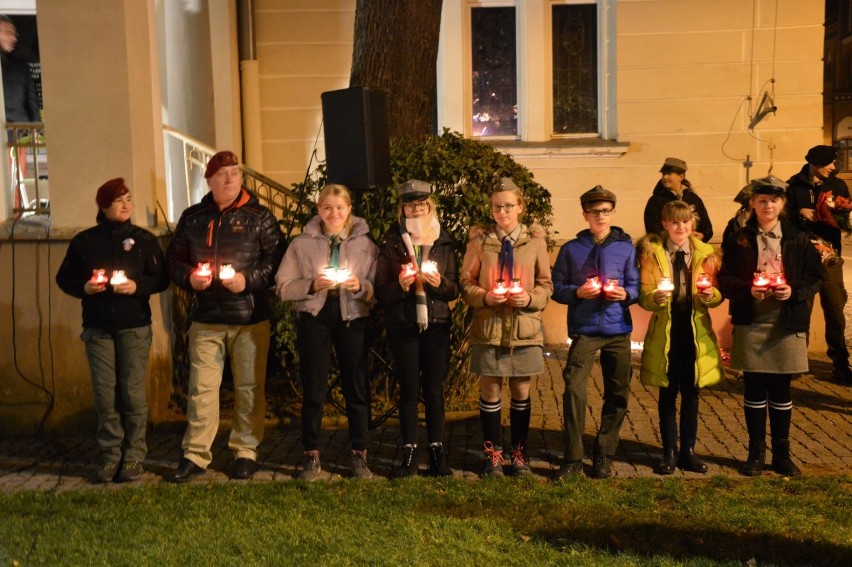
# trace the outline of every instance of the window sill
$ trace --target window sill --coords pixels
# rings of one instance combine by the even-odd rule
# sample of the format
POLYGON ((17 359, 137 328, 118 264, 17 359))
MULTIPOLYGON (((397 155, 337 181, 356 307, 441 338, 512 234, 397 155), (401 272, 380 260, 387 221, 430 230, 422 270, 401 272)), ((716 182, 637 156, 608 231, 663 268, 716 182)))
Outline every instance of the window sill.
POLYGON ((596 138, 557 139, 544 142, 536 142, 512 140, 489 140, 485 138, 479 138, 479 140, 490 145, 496 149, 510 154, 514 157, 542 159, 586 159, 590 158, 607 159, 617 159, 626 153, 629 147, 629 142, 621 142, 596 138))

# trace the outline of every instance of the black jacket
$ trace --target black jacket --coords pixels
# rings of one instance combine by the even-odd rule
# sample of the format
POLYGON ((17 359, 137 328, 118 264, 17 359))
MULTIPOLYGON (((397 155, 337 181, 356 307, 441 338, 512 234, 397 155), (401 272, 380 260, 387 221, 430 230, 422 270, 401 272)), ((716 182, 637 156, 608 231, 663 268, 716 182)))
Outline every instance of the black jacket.
POLYGON ((148 296, 165 290, 169 283, 162 251, 156 237, 147 231, 128 222, 116 223, 108 220, 99 212, 97 225, 78 234, 71 240, 65 257, 56 275, 56 282, 65 293, 82 299, 83 327, 102 329, 108 332, 151 325, 151 314, 148 296), (115 295, 110 285, 104 292, 91 295, 86 294, 83 288, 95 269, 104 269, 108 278, 113 270, 124 270, 127 277, 136 283, 137 289, 133 295, 115 295))
MULTIPOLYGON (((399 277, 401 266, 409 261, 401 236, 399 224, 395 224, 382 239, 377 265, 375 283, 375 293, 378 303, 384 307, 386 326, 391 330, 417 326, 415 306, 415 289, 413 284, 406 294, 399 285, 399 277)), ((429 258, 437 263, 438 271, 441 275, 441 285, 436 289, 424 283, 430 323, 445 324, 450 322, 451 312, 447 303, 457 298, 459 293, 458 278, 458 264, 456 252, 456 241, 442 228, 438 239, 433 243, 429 258)))
POLYGON ((40 122, 40 117, 37 94, 34 81, 30 72, 28 62, 14 53, 0 53, 0 59, 2 63, 3 87, 6 118, 7 122, 40 122))
MULTIPOLYGON (((662 210, 666 203, 677 200, 676 194, 663 186, 659 180, 647 202, 644 212, 644 222, 646 234, 661 234, 664 230, 662 224, 662 210)), ((698 216, 699 220, 694 230, 701 233, 703 237, 702 241, 706 243, 710 241, 713 234, 712 224, 704 204, 700 197, 688 186, 688 182, 684 180, 683 196, 682 200, 690 205, 694 206, 695 212, 698 216)))
POLYGON ((219 210, 210 193, 204 196, 200 203, 187 208, 182 215, 166 254, 166 259, 170 277, 180 287, 195 294, 196 304, 192 310, 191 319, 196 322, 231 325, 243 325, 254 324, 269 318, 268 291, 273 282, 273 276, 284 253, 285 241, 279 225, 274 215, 246 190, 242 190, 234 204, 223 211, 219 210), (246 290, 236 294, 223 287, 217 276, 219 267, 224 264, 231 264, 236 272, 242 272, 246 280, 246 290), (210 263, 214 278, 210 287, 202 291, 193 290, 189 282, 189 276, 197 268, 199 263, 210 263))
MULTIPOLYGON (((787 220, 782 218, 781 252, 785 278, 793 291, 789 300, 780 303, 781 309, 780 320, 789 332, 806 332, 809 327, 811 309, 810 304, 822 284, 823 270, 820 259, 808 237, 787 220)), ((752 310, 755 300, 750 294, 758 257, 757 240, 758 230, 756 218, 751 217, 742 229, 733 233, 723 244, 722 268, 718 276, 719 289, 730 302, 730 311, 733 325, 747 325, 752 323, 752 310)))
POLYGON ((831 191, 834 196, 842 196, 850 199, 850 193, 846 184, 842 179, 832 176, 817 185, 812 182, 809 170, 809 165, 805 164, 800 172, 788 179, 787 202, 786 206, 787 216, 800 230, 812 233, 830 242, 839 255, 841 250, 841 233, 840 229, 821 222, 810 222, 800 215, 800 209, 815 209, 819 194, 826 191, 831 191))

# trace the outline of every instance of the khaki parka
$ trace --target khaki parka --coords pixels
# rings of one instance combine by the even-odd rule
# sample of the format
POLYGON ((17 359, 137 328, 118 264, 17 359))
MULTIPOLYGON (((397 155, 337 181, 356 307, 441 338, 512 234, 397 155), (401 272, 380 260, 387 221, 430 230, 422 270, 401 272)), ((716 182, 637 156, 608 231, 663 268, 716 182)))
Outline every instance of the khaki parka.
MULTIPOLYGON (((659 306, 653 299, 661 277, 672 277, 670 264, 666 255, 663 239, 652 233, 642 238, 638 244, 641 283, 638 303, 644 309, 652 313, 645 339, 641 360, 640 379, 643 384, 666 388, 669 384, 667 373, 671 322, 671 302, 659 306)), ((695 369, 696 385, 700 388, 718 383, 723 377, 721 357, 708 309, 720 305, 723 299, 715 281, 721 262, 721 257, 712 246, 690 236, 691 257, 690 268, 692 279, 692 322, 696 351, 695 369), (714 284, 711 300, 706 302, 700 298, 694 282, 700 273, 706 273, 714 284)))
POLYGON ((495 307, 484 304, 484 297, 498 278, 501 243, 493 226, 484 231, 473 232, 464 257, 461 276, 462 296, 465 302, 474 309, 471 327, 471 343, 512 347, 544 344, 541 317, 553 289, 545 232, 540 225, 522 226, 521 233, 514 245, 514 276, 520 279, 521 284, 530 296, 531 300, 528 306, 516 309, 506 304, 495 307))

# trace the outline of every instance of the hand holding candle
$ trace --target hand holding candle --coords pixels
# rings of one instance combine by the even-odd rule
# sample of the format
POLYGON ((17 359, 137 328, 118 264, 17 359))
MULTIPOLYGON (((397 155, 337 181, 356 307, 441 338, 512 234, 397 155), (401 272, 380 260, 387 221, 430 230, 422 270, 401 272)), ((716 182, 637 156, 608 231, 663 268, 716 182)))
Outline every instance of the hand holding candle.
POLYGON ((236 272, 231 264, 223 264, 219 270, 219 279, 224 281, 225 280, 229 280, 234 278, 236 272))
POLYGON ((94 269, 91 278, 85 282, 83 290, 86 294, 91 295, 105 291, 108 280, 105 269, 94 269))
POLYGON ((769 289, 770 280, 763 271, 759 272, 755 272, 752 284, 751 293, 754 298, 758 300, 764 300, 768 292, 771 296, 772 293, 769 289))
POLYGON ((621 287, 619 287, 619 279, 607 279, 607 280, 603 287, 603 291, 606 299, 612 301, 620 301, 626 298, 626 291, 621 287))
POLYGON ((710 277, 706 274, 701 273, 696 278, 695 285, 701 295, 712 295, 712 290, 713 286, 710 277))
POLYGON ((110 284, 113 286, 118 286, 127 282, 127 278, 123 270, 114 270, 110 279, 110 284))
POLYGON ((108 280, 105 269, 94 269, 92 276, 90 281, 99 286, 105 286, 108 280))
POLYGON ((576 294, 579 299, 591 299, 600 295, 602 288, 601 282, 598 276, 591 276, 586 278, 586 282, 576 290, 576 294))
POLYGON ((501 279, 496 281, 492 289, 487 292, 483 301, 488 305, 493 306, 502 304, 506 302, 508 298, 508 289, 505 281, 501 279))
POLYGON ((189 283, 192 288, 197 291, 203 291, 210 287, 212 280, 212 272, 210 263, 198 263, 196 269, 189 273, 189 283))

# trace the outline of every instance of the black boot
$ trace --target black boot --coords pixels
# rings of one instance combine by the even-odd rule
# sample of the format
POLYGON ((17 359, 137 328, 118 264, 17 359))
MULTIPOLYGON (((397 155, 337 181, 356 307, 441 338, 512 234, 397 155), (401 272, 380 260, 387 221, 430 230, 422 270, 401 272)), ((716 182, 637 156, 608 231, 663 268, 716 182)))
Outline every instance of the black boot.
POLYGON ((407 477, 416 475, 418 471, 418 465, 416 457, 416 445, 405 445, 403 448, 402 458, 398 466, 391 472, 390 477, 392 479, 407 477))
POLYGON ((655 473, 661 475, 672 475, 675 471, 677 460, 675 448, 664 448, 662 457, 654 470, 655 473))
POLYGON ((702 473, 703 474, 707 472, 708 468, 706 464, 696 456, 692 447, 682 447, 677 460, 677 466, 682 470, 690 472, 702 473))
POLYGON ((772 439, 772 469, 777 473, 787 477, 796 477, 801 475, 801 471, 792 461, 790 457, 790 444, 788 439, 780 439, 778 440, 772 439))
POLYGON ((428 475, 435 477, 447 477, 453 475, 453 469, 448 466, 445 462, 445 458, 443 445, 440 443, 433 443, 428 447, 429 461, 429 466, 428 475))
POLYGON ((740 467, 739 472, 745 476, 759 476, 763 471, 765 463, 765 441, 761 440, 749 440, 749 453, 746 462, 740 467))

